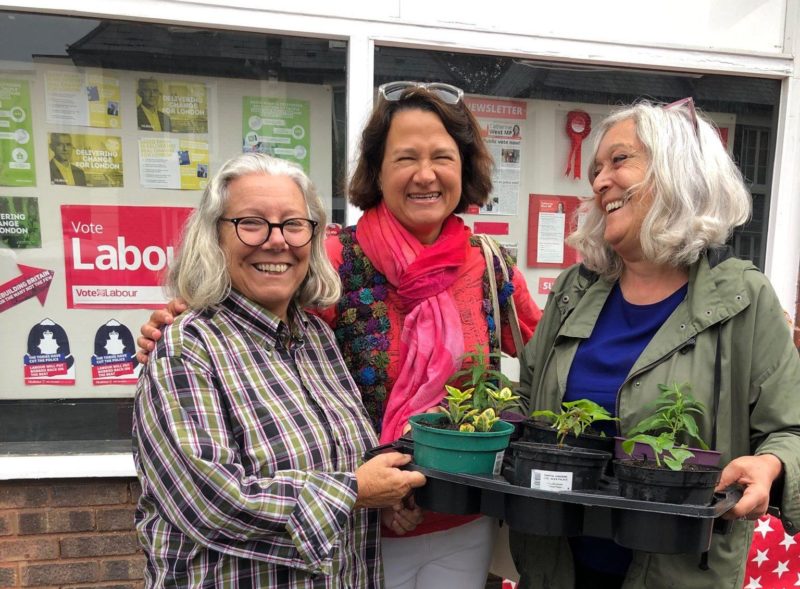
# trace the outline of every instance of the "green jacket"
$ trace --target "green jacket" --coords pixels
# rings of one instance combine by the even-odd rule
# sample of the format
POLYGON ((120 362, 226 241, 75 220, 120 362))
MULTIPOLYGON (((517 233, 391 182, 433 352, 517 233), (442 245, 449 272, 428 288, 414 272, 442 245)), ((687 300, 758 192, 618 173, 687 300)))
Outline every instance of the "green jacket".
MULTIPOLYGON (((781 507, 783 523, 788 533, 795 534, 800 523, 800 358, 793 344, 780 303, 766 277, 750 263, 729 257, 712 268, 704 255, 690 270, 688 294, 638 358, 618 393, 619 431, 626 432, 649 412, 647 405, 658 396, 658 383, 691 383, 693 395, 709 408, 713 407, 716 348, 720 345, 721 370, 716 449, 722 452, 722 465, 741 455, 772 453, 784 463, 784 478, 773 486, 773 501, 781 507)), ((557 410, 564 394, 569 370, 580 342, 588 338, 613 285, 573 266, 559 276, 550 294, 544 315, 523 354, 519 391, 529 401, 529 408, 557 410)), ((753 533, 753 522, 735 521, 729 535, 714 534, 706 571, 700 568, 700 555, 663 555, 636 552, 623 588, 741 589, 747 556, 753 533)), ((511 550, 522 578, 520 588, 570 589, 574 584, 572 559, 566 539, 511 533, 511 550)), ((711 410, 699 424, 704 441, 713 441, 711 410)))

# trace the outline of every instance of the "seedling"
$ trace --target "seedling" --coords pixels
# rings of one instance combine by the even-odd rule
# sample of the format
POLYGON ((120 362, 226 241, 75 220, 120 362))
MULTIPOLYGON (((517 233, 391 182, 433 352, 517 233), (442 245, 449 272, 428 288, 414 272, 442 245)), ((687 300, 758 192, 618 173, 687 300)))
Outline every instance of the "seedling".
POLYGON ((570 433, 577 437, 584 433, 594 423, 600 421, 618 421, 618 418, 612 417, 606 409, 591 400, 584 399, 562 403, 562 410, 558 413, 548 410, 539 410, 532 412, 531 417, 542 417, 550 420, 553 428, 557 431, 558 444, 563 446, 566 436, 570 433))

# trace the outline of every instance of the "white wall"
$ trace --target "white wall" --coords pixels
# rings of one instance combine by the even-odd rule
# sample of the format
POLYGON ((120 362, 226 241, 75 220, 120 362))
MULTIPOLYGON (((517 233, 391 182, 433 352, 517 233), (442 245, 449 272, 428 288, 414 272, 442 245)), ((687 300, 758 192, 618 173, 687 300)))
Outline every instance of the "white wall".
POLYGON ((595 0, 571 0, 560 2, 515 0, 492 6, 483 0, 463 0, 455 4, 447 1, 415 0, 350 0, 346 2, 331 2, 327 0, 306 0, 289 5, 283 0, 232 0, 225 2, 210 0, 192 0, 191 4, 224 5, 275 11, 452 28, 467 28, 516 34, 637 44, 679 46, 771 53, 781 53, 783 46, 783 21, 787 0, 618 0, 612 3, 595 0))

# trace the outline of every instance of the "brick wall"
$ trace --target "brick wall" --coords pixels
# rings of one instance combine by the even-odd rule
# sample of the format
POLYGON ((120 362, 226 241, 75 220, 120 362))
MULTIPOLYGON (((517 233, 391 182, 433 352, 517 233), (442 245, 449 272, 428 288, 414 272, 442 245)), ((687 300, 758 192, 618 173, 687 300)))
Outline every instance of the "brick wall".
POLYGON ((135 505, 141 490, 136 479, 87 479, 83 480, 0 481, 0 588, 39 587, 49 589, 142 589, 144 558, 138 546, 133 522, 135 505))

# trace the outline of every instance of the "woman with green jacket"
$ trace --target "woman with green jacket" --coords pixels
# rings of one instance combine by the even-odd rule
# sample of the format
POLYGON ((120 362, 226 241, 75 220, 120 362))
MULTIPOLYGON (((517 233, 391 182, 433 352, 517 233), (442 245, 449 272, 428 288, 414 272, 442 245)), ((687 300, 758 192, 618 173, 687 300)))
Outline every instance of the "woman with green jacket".
POLYGON ((582 253, 583 264, 567 270, 557 279, 536 332, 524 352, 520 388, 532 408, 557 410, 561 402, 588 396, 619 417, 618 432, 625 432, 649 413, 660 383, 690 383, 693 395, 709 409, 699 422, 701 436, 722 453, 723 474, 718 489, 737 482, 745 487, 743 497, 726 516, 734 520, 730 534, 714 535, 708 556, 641 553, 624 549, 605 539, 546 537, 511 533, 512 553, 521 576, 520 589, 539 588, 741 588, 754 522, 772 503, 780 506, 785 529, 793 535, 800 520, 800 361, 779 302, 767 279, 750 263, 733 258, 723 247, 734 227, 747 221, 751 200, 739 173, 712 126, 696 114, 691 99, 664 108, 643 102, 613 114, 600 126, 589 169, 594 195, 583 204, 584 222, 568 241, 582 253))

